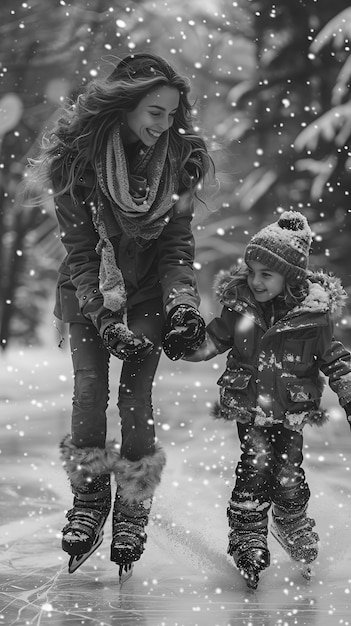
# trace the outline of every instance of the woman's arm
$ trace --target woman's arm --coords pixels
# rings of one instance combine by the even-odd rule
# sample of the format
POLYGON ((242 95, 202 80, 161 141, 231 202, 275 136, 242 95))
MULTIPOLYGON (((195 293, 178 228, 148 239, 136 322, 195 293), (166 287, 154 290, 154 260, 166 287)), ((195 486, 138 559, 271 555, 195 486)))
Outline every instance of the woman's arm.
POLYGON ((69 193, 57 197, 55 202, 56 214, 62 242, 67 253, 65 261, 69 268, 71 280, 76 290, 76 294, 82 314, 94 324, 101 335, 109 323, 120 320, 120 315, 105 308, 102 295, 99 290, 99 279, 100 257, 95 250, 99 239, 92 221, 90 205, 81 198, 80 202, 74 203, 69 193))
POLYGON ((351 402, 351 355, 349 350, 339 341, 334 338, 332 324, 328 327, 323 327, 318 345, 320 351, 319 358, 319 368, 328 379, 329 386, 337 395, 341 406, 343 407, 351 402))
POLYGON ((195 273, 193 265, 195 250, 194 238, 191 227, 192 215, 192 204, 190 198, 182 197, 181 201, 175 205, 172 217, 161 233, 158 242, 159 264, 159 275, 163 296, 164 307, 166 316, 171 309, 180 304, 185 304, 198 308, 200 301, 195 273))

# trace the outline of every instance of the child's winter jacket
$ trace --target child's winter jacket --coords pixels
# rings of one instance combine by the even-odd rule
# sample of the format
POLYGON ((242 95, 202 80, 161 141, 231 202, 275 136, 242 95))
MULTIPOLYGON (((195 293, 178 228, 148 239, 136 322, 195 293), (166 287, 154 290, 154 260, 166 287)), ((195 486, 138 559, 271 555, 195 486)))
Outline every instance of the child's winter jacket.
POLYGON ((350 351, 334 338, 332 316, 339 312, 346 298, 346 294, 337 278, 320 271, 309 275, 309 293, 302 302, 269 327, 264 319, 261 308, 254 298, 244 277, 228 272, 221 272, 217 279, 217 294, 223 306, 221 316, 214 319, 206 328, 219 354, 231 348, 227 358, 226 369, 218 381, 220 388, 220 400, 217 416, 265 427, 281 422, 288 429, 301 430, 306 423, 320 425, 326 420, 326 413, 319 408, 324 382, 321 372, 328 378, 330 387, 338 395, 340 406, 345 407, 351 400, 351 370, 350 351))

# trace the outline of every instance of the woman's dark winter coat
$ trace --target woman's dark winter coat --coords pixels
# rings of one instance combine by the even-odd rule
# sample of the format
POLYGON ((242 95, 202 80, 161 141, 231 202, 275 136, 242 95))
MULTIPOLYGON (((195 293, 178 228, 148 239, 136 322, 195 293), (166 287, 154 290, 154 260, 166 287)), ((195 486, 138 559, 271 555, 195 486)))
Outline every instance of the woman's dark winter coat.
POLYGON ((220 354, 229 349, 225 371, 218 381, 220 388, 220 401, 216 416, 262 426, 269 426, 282 422, 287 429, 300 430, 306 423, 322 425, 326 418, 325 412, 319 409, 324 382, 321 372, 328 378, 330 387, 337 395, 342 408, 351 401, 351 376, 350 353, 333 335, 333 315, 339 312, 345 300, 346 295, 338 279, 321 271, 316 273, 309 272, 308 286, 309 290, 304 300, 270 325, 266 323, 261 306, 255 300, 247 284, 246 278, 230 272, 222 272, 217 276, 216 290, 223 307, 221 315, 208 325, 207 332, 220 354))
MULTIPOLYGON (((194 241, 191 229, 192 211, 191 200, 180 200, 172 208, 167 218, 167 223, 159 238, 150 241, 138 242, 129 238, 123 233, 112 238, 116 261, 123 275, 127 297, 127 308, 137 303, 159 297, 163 298, 165 314, 178 304, 188 304, 198 308, 199 299, 193 267, 194 249, 194 241)), ((69 194, 56 197, 56 211, 61 233, 61 238, 67 254, 59 269, 55 310, 55 316, 65 322, 84 322, 88 319, 94 324, 101 335, 110 323, 119 320, 121 312, 113 312, 104 306, 102 296, 99 290, 99 277, 100 257, 96 250, 99 239, 92 218, 92 208, 94 179, 93 174, 82 181, 78 192, 80 201, 75 204, 69 194)))

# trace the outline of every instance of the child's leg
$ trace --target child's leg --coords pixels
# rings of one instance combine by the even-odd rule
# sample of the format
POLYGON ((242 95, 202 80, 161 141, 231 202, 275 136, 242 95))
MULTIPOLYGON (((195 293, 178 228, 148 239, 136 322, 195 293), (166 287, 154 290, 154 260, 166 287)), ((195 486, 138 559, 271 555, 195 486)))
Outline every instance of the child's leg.
POLYGON ((227 511, 228 520, 230 527, 228 553, 232 556, 238 568, 247 580, 247 584, 252 588, 256 588, 260 571, 269 566, 270 558, 267 541, 268 512, 271 504, 269 494, 270 469, 272 457, 272 453, 269 438, 269 429, 248 426, 238 423, 238 432, 241 443, 241 459, 236 468, 236 482, 227 511))
POLYGON ((273 522, 272 531, 288 553, 295 560, 310 563, 317 557, 319 536, 312 530, 316 522, 311 518, 307 517, 306 513, 310 496, 310 490, 305 478, 305 473, 301 466, 303 459, 302 449, 303 445, 303 438, 301 433, 280 427, 275 427, 273 436, 274 442, 274 469, 272 479, 273 522))

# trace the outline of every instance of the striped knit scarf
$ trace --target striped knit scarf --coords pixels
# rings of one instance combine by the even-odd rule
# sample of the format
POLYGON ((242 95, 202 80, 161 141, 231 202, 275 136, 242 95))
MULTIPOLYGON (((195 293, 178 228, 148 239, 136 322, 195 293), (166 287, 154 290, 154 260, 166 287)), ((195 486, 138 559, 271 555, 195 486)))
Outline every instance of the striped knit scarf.
POLYGON ((170 148, 168 132, 163 133, 154 146, 140 150, 129 167, 126 158, 118 124, 113 130, 108 140, 105 153, 99 161, 97 171, 98 176, 97 203, 94 221, 100 237, 96 250, 101 257, 99 280, 99 289, 103 296, 105 308, 115 311, 122 311, 126 304, 126 294, 123 276, 117 264, 113 247, 110 238, 122 231, 129 237, 135 239, 141 245, 146 244, 159 236, 168 221, 168 215, 177 198, 176 194, 178 187, 178 161, 170 148))
POLYGON ((175 202, 175 196, 178 186, 178 163, 169 146, 169 132, 164 132, 154 146, 140 150, 129 167, 128 166, 120 133, 120 124, 113 128, 108 140, 105 153, 99 161, 98 166, 98 220, 104 222, 109 237, 121 230, 130 237, 135 239, 139 238, 148 240, 157 238, 167 222, 166 217, 170 209, 175 202))

